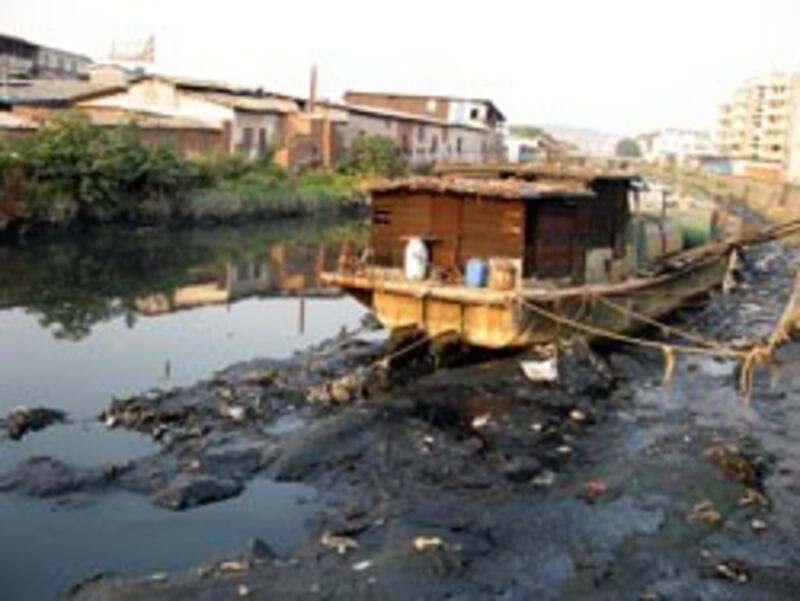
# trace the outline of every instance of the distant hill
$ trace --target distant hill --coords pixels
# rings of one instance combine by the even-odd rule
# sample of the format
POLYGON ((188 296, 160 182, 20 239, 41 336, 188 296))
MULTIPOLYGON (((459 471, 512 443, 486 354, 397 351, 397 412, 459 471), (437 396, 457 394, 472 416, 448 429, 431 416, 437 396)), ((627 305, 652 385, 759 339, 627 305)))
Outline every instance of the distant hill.
POLYGON ((575 126, 560 124, 553 124, 551 125, 542 125, 541 128, 556 138, 569 142, 579 147, 582 152, 593 155, 613 155, 615 150, 615 146, 624 135, 619 134, 575 126))

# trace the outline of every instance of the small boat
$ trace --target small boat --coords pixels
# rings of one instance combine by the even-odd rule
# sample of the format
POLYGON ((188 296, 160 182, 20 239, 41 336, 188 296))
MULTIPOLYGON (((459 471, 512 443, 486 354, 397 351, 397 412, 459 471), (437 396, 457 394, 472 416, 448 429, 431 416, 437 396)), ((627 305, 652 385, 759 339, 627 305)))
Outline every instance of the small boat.
POLYGON ((461 170, 453 169, 436 175, 378 182, 371 185, 372 225, 370 248, 357 259, 352 253, 341 257, 338 271, 321 274, 323 282, 340 287, 373 310, 380 322, 390 330, 417 329, 432 338, 453 334, 469 345, 496 349, 553 343, 577 333, 591 339, 636 330, 723 283, 735 245, 732 240, 713 241, 687 251, 674 244, 666 223, 659 227, 642 227, 644 217, 637 212, 641 179, 634 173, 606 169, 572 168, 473 167, 461 170))

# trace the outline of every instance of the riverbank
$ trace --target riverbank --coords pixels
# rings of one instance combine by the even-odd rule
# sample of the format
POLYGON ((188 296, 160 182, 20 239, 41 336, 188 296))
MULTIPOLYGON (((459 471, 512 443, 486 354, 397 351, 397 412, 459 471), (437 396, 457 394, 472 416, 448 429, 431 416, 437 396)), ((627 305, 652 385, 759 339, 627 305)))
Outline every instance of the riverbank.
POLYGON ((649 165, 643 172, 647 176, 676 185, 690 193, 695 193, 715 199, 725 198, 740 203, 773 223, 800 219, 800 187, 776 182, 760 181, 702 170, 675 167, 669 168, 657 168, 649 165))
POLYGON ((240 223, 291 216, 358 211, 366 205, 360 185, 365 178, 373 175, 375 152, 355 155, 353 160, 337 169, 312 170, 294 174, 271 162, 268 151, 259 161, 233 155, 183 156, 166 147, 150 148, 140 141, 133 126, 109 130, 95 126, 78 116, 69 115, 55 120, 27 140, 0 148, 0 233, 10 237, 32 229, 67 228, 74 225, 118 223, 130 225, 240 223))
MULTIPOLYGON (((800 455, 796 403, 800 401, 800 352, 790 344, 771 374, 759 373, 751 405, 744 405, 736 390, 736 364, 697 358, 679 360, 671 387, 664 387, 662 355, 621 348, 576 353, 562 359, 562 381, 552 386, 534 385, 523 377, 516 357, 476 360, 436 371, 424 353, 390 371, 363 371, 385 352, 377 342, 335 339, 285 360, 258 360, 237 364, 196 385, 138 395, 112 403, 101 418, 107 428, 132 430, 152 438, 159 451, 97 469, 76 467, 50 458, 24 461, 0 480, 6 494, 90 503, 119 492, 145 496, 158 506, 181 512, 234 497, 263 481, 295 483, 314 491, 315 514, 307 520, 305 540, 293 548, 272 548, 269 540, 241 544, 242 551, 182 571, 122 576, 97 574, 70 591, 77 599, 214 598, 224 597, 281 598, 541 598, 793 598, 800 551, 795 483, 800 455)), ((743 284, 728 297, 720 294, 675 316, 676 322, 723 340, 765 337, 779 316, 791 287, 796 252, 774 244, 747 253, 743 284)))

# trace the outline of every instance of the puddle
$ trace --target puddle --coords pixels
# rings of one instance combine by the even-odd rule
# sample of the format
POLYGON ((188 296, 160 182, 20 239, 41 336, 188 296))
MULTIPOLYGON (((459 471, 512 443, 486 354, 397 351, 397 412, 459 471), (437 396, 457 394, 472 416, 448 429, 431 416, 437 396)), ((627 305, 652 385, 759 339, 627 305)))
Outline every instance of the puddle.
POLYGON ((50 599, 77 581, 99 570, 135 574, 184 569, 217 557, 230 556, 242 551, 251 537, 260 537, 281 557, 290 554, 308 538, 306 523, 316 509, 316 491, 308 486, 257 479, 250 482, 242 495, 227 502, 201 507, 188 512, 172 512, 156 508, 147 498, 127 493, 114 493, 66 506, 49 501, 35 501, 0 495, 0 530, 3 540, 0 550, 0 579, 5 599, 50 599))

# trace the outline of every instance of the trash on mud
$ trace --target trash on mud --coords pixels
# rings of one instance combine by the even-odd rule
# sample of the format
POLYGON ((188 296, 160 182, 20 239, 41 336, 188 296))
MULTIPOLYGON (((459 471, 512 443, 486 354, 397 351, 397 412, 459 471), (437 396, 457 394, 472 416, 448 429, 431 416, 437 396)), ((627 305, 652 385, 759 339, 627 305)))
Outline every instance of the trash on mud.
POLYGON ((549 488, 555 483, 556 475, 553 471, 548 470, 544 470, 531 481, 534 486, 542 488, 549 488))
POLYGON ((62 423, 66 421, 66 415, 63 411, 40 407, 36 408, 18 407, 9 412, 5 420, 5 424, 9 437, 13 440, 19 440, 24 437, 27 433, 41 430, 57 423, 62 423))
POLYGON ((572 421, 579 423, 585 422, 587 418, 586 414, 582 410, 574 409, 570 412, 569 416, 572 421))
POLYGON ((555 356, 542 360, 529 360, 520 362, 520 366, 525 376, 530 380, 534 382, 553 382, 557 381, 559 376, 558 371, 557 358, 555 356))
POLYGON ((722 444, 711 446, 706 452, 706 456, 726 475, 751 487, 759 487, 763 473, 763 468, 758 460, 744 456, 739 450, 734 447, 722 444))
POLYGON ((693 522, 702 522, 711 525, 719 525, 722 521, 722 516, 710 500, 705 500, 693 506, 687 517, 688 521, 693 522))
POLYGON ((247 571, 250 567, 249 563, 244 561, 236 560, 231 560, 227 561, 221 562, 218 566, 219 571, 223 572, 232 573, 239 573, 247 571))
POLYGON ((739 499, 738 502, 739 506, 744 507, 752 507, 765 508, 769 506, 769 499, 762 493, 752 488, 747 488, 739 499))
POLYGON ((751 520, 750 524, 753 531, 758 533, 766 531, 768 528, 767 523, 760 519, 756 518, 751 520))
POLYGON ((248 586, 244 585, 239 585, 237 588, 237 594, 241 597, 247 597, 251 596, 252 592, 252 591, 248 586))
POLYGON ((444 549, 446 546, 444 540, 437 536, 428 537, 422 536, 417 536, 412 541, 412 547, 415 551, 419 552, 436 551, 444 549))
POLYGON ((352 567, 353 571, 364 571, 368 569, 372 566, 372 562, 369 560, 365 560, 360 562, 355 563, 352 567))
POLYGON ((603 479, 595 478, 584 483, 582 492, 584 497, 590 500, 595 500, 606 494, 608 490, 608 485, 603 479))
POLYGON ((350 550, 354 550, 358 548, 358 543, 354 539, 347 537, 334 534, 328 531, 325 531, 322 536, 320 542, 321 545, 329 549, 334 550, 338 555, 346 555, 350 550))
POLYGON ((480 429, 487 426, 491 419, 491 414, 487 413, 485 414, 479 415, 473 418, 471 422, 471 427, 474 429, 480 429))
POLYGON ((724 579, 741 584, 744 584, 750 581, 752 575, 749 567, 741 561, 733 559, 729 559, 718 563, 713 566, 713 575, 718 578, 724 579))

